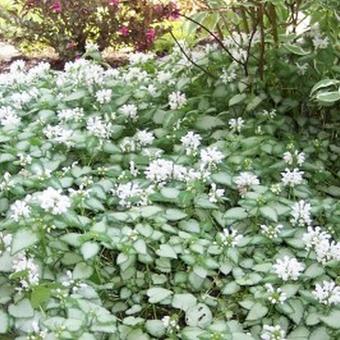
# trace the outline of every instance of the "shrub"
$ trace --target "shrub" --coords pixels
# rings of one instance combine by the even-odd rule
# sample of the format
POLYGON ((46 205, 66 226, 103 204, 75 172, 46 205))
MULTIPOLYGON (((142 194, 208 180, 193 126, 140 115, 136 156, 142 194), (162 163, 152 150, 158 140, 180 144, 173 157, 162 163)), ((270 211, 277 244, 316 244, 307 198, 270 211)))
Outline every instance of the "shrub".
POLYGON ((178 12, 176 4, 171 1, 166 1, 159 4, 144 0, 125 1, 121 0, 91 0, 87 1, 69 0, 16 0, 10 16, 5 17, 8 21, 15 22, 17 29, 14 39, 32 43, 37 42, 53 47, 63 57, 70 57, 84 53, 86 44, 90 42, 98 44, 100 50, 110 46, 116 47, 122 44, 132 45, 135 49, 140 51, 150 49, 156 37, 162 33, 162 20, 177 18, 178 12))
MULTIPOLYGON (((133 54, 127 68, 107 69, 83 59, 67 64, 64 72, 54 72, 44 63, 26 72, 21 62, 12 63, 11 72, 0 76, 0 200, 1 222, 0 289, 0 332, 12 337, 75 339, 254 339, 339 339, 339 241, 340 210, 338 126, 339 120, 337 107, 329 102, 322 106, 313 99, 320 91, 337 85, 336 81, 313 84, 329 75, 312 72, 318 66, 319 50, 312 48, 308 35, 293 47, 280 49, 281 59, 274 61, 272 67, 284 64, 292 76, 280 77, 269 69, 263 80, 245 77, 241 66, 232 62, 229 56, 215 45, 190 51, 186 46, 180 46, 195 63, 189 62, 178 48, 164 60, 155 60, 151 54, 133 54), (306 72, 296 75, 302 62, 307 62, 306 72), (276 79, 286 79, 286 86, 276 87, 276 79), (300 56, 300 44, 307 44, 308 48, 300 56), (322 119, 321 112, 329 116, 328 122, 322 119)), ((240 45, 233 44, 232 49, 239 51, 240 45)))

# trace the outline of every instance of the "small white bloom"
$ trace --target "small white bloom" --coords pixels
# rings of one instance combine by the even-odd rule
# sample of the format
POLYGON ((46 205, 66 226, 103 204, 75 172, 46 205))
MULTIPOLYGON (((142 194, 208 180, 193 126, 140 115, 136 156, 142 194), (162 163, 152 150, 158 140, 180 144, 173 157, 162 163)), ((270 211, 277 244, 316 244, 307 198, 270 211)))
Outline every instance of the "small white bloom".
POLYGON ((118 111, 126 117, 132 120, 136 120, 138 115, 137 106, 133 104, 124 104, 118 111))
POLYGON ((300 75, 304 75, 308 69, 309 67, 308 63, 304 63, 300 65, 300 64, 296 62, 295 64, 297 68, 297 73, 300 75))
POLYGON ((32 258, 28 258, 25 254, 21 253, 19 253, 15 259, 13 261, 13 269, 15 273, 24 272, 26 272, 25 276, 20 280, 21 287, 19 289, 27 290, 28 289, 32 286, 37 285, 39 282, 39 268, 32 258))
POLYGON ((226 85, 232 82, 237 79, 237 74, 235 69, 233 68, 228 71, 227 70, 223 68, 222 72, 222 76, 221 74, 220 78, 222 82, 222 83, 226 84, 226 85))
POLYGON ((169 105, 171 110, 173 110, 180 109, 186 105, 187 101, 187 99, 185 94, 178 91, 174 92, 172 92, 169 96, 169 105))
POLYGON ((17 222, 22 218, 29 218, 31 213, 31 209, 29 205, 27 203, 28 200, 30 200, 30 196, 28 196, 23 200, 18 200, 13 203, 10 208, 10 217, 16 221, 17 222))
POLYGON ((11 107, 1 107, 0 110, 0 124, 6 128, 14 128, 18 126, 20 124, 21 120, 21 119, 11 107))
POLYGON ((283 160, 286 161, 284 162, 290 165, 294 164, 295 161, 299 166, 303 165, 303 164, 305 160, 305 154, 296 150, 293 153, 289 151, 285 152, 283 156, 283 160))
POLYGON ((230 230, 226 228, 224 230, 223 228, 223 233, 220 233, 220 236, 222 241, 225 245, 229 247, 233 247, 237 246, 240 241, 242 240, 243 236, 238 234, 237 230, 231 229, 230 230))
POLYGON ((79 121, 84 117, 84 112, 82 108, 74 108, 72 109, 64 109, 60 111, 59 110, 57 114, 59 120, 69 121, 73 120, 78 122, 79 121))
POLYGON ((293 225, 304 226, 310 226, 312 222, 311 215, 311 205, 303 200, 300 200, 300 201, 296 203, 293 205, 291 213, 292 217, 291 222, 293 225))
POLYGON ((62 195, 61 190, 57 190, 51 187, 48 187, 47 189, 42 192, 38 195, 37 199, 40 204, 41 208, 45 210, 46 211, 50 212, 54 215, 62 214, 67 212, 71 205, 71 202, 68 196, 64 195, 62 195))
POLYGON ((282 259, 277 259, 276 263, 273 266, 274 272, 284 281, 286 281, 290 279, 295 280, 297 280, 301 273, 304 269, 304 266, 299 262, 298 262, 296 258, 291 258, 287 256, 286 256, 282 259))
POLYGON ((24 167, 31 164, 32 160, 32 157, 31 156, 27 154, 20 153, 18 154, 20 165, 24 167))
POLYGON ((198 148, 201 144, 202 137, 198 134, 193 133, 195 132, 189 131, 186 135, 181 138, 182 145, 185 150, 186 150, 186 154, 188 155, 196 153, 196 152, 198 148))
POLYGON ((243 129, 244 124, 244 120, 240 117, 236 118, 230 119, 228 123, 231 129, 237 132, 241 132, 242 127, 243 129))
POLYGON ((216 147, 210 147, 200 150, 201 166, 204 168, 208 167, 209 168, 221 163, 224 158, 224 157, 223 153, 219 151, 216 147))
POLYGON ((103 89, 96 92, 96 100, 101 104, 106 104, 110 102, 112 97, 112 90, 110 89, 103 89))
POLYGON ((100 117, 96 116, 94 117, 90 117, 87 122, 87 130, 92 134, 97 137, 101 139, 108 139, 111 137, 112 131, 112 125, 110 122, 106 122, 100 117))
POLYGON ((13 237, 12 234, 5 234, 2 232, 0 232, 0 256, 2 253, 2 251, 7 251, 8 253, 11 249, 11 246, 13 237))
POLYGON ((216 183, 213 183, 212 182, 210 191, 208 195, 209 197, 209 201, 212 203, 217 203, 223 196, 225 192, 225 190, 223 189, 217 189, 216 183))
POLYGON ((235 178, 234 182, 235 182, 240 193, 243 195, 248 191, 251 186, 259 185, 261 183, 260 182, 257 176, 250 172, 241 172, 240 175, 235 178))
POLYGON ((261 337, 262 340, 286 340, 284 330, 279 326, 281 325, 272 326, 268 325, 264 325, 262 330, 261 337))
POLYGON ((267 283, 266 285, 265 283, 265 288, 267 289, 268 299, 272 304, 283 303, 287 298, 286 294, 283 292, 281 288, 279 288, 275 289, 271 284, 267 283))
POLYGON ((318 301, 323 304, 328 305, 332 305, 332 304, 336 305, 340 303, 340 286, 337 286, 334 281, 324 281, 320 284, 316 284, 315 289, 313 292, 313 294, 318 301))
POLYGON ((260 226, 261 230, 262 233, 270 239, 274 239, 278 237, 280 233, 283 228, 283 225, 279 224, 275 226, 271 225, 268 226, 263 224, 263 225, 260 226))
POLYGON ((282 178, 281 180, 283 185, 293 187, 297 185, 302 184, 303 180, 303 176, 304 172, 299 170, 298 168, 293 169, 292 171, 287 168, 284 170, 286 171, 281 173, 282 178))
POLYGON ((155 138, 152 132, 150 132, 146 130, 137 130, 139 131, 135 134, 135 138, 137 142, 140 146, 144 146, 151 145, 153 142, 155 138))
POLYGON ((325 49, 327 48, 329 44, 329 40, 328 37, 323 37, 318 33, 314 35, 312 39, 312 42, 316 50, 319 49, 325 49))

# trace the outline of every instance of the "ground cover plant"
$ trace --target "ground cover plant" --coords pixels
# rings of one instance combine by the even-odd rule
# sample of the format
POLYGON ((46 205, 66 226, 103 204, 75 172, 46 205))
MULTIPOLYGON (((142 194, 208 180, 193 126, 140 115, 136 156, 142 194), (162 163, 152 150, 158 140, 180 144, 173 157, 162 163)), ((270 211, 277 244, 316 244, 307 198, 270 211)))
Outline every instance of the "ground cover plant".
POLYGON ((67 63, 64 72, 56 72, 43 63, 29 70, 19 61, 13 63, 9 72, 0 75, 0 212, 0 333, 10 339, 144 339, 317 340, 338 339, 340 335, 339 238, 340 212, 338 113, 337 54, 328 37, 315 26, 312 31, 269 52, 263 80, 258 76, 258 36, 252 37, 252 56, 248 59, 250 35, 235 35, 223 42, 231 56, 217 43, 191 50, 181 42, 169 56, 159 59, 150 54, 131 54, 129 66, 117 69, 105 68, 99 63, 83 59, 67 63))

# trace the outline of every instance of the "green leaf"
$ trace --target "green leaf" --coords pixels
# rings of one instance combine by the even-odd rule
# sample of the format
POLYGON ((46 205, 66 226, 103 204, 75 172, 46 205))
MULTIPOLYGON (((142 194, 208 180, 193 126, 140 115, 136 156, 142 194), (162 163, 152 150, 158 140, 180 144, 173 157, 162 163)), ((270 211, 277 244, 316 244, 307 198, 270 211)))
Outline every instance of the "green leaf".
POLYGON ((30 302, 28 299, 24 299, 15 304, 13 304, 9 305, 8 310, 9 314, 16 318, 28 318, 33 317, 34 313, 34 311, 30 302))
POLYGON ((315 84, 311 90, 310 95, 311 95, 318 90, 322 88, 328 87, 330 86, 337 85, 339 82, 339 80, 333 79, 324 79, 315 84))
POLYGON ((0 334, 6 334, 8 330, 9 325, 9 321, 8 316, 4 311, 0 310, 0 334))
POLYGON ((156 303, 160 302, 164 300, 172 295, 172 293, 170 290, 159 287, 155 287, 147 290, 147 294, 149 298, 149 302, 152 303, 156 303))
POLYGON ((253 305, 248 314, 246 320, 248 321, 252 321, 260 319, 264 317, 268 312, 268 308, 260 303, 259 304, 258 302, 253 305))
POLYGON ((2 153, 1 155, 0 153, 0 164, 3 163, 7 162, 11 162, 17 159, 16 158, 16 157, 11 154, 6 153, 2 153))
POLYGON ((105 211, 105 208, 103 204, 97 199, 93 197, 85 201, 86 206, 96 211, 105 211))
POLYGON ((193 295, 188 293, 186 294, 175 294, 172 301, 172 306, 175 308, 180 309, 184 311, 186 311, 190 308, 196 305, 197 301, 196 297, 193 295))
POLYGON ((186 311, 185 318, 186 324, 191 327, 199 327, 204 329, 205 328, 211 324, 212 320, 212 314, 209 308, 204 304, 200 303, 190 308, 186 311))
POLYGON ((84 89, 80 89, 76 91, 65 97, 64 100, 65 102, 72 101, 78 101, 86 96, 87 96, 87 91, 83 90, 84 89))
POLYGON ((100 249, 99 245, 95 242, 85 242, 81 247, 80 251, 84 259, 87 260, 95 256, 96 256, 100 249))
POLYGON ((301 48, 300 46, 289 44, 285 44, 285 48, 290 52, 297 55, 303 56, 307 55, 311 53, 310 51, 306 51, 301 48))
POLYGON ((90 266, 83 262, 77 264, 73 271, 73 279, 77 280, 80 279, 85 279, 89 278, 93 274, 93 270, 92 266, 90 266))
POLYGON ((327 329, 324 327, 319 327, 315 329, 310 336, 309 340, 331 340, 331 339, 328 333, 327 334, 327 329))
POLYGON ((160 192, 162 196, 168 199, 173 200, 177 198, 179 196, 180 192, 178 189, 174 188, 168 188, 164 187, 166 188, 162 188, 160 192))
POLYGON ((177 209, 167 209, 166 212, 165 217, 170 221, 175 221, 183 219, 188 215, 181 210, 177 209))
POLYGON ((160 249, 156 251, 157 254, 162 257, 169 258, 177 259, 177 254, 173 248, 170 245, 166 244, 162 244, 164 245, 160 245, 160 249))
POLYGON ((263 206, 265 207, 260 207, 260 209, 259 209, 262 216, 266 218, 272 220, 270 221, 278 222, 278 215, 275 209, 269 206, 263 206))
POLYGON ((340 317, 340 310, 333 310, 328 314, 330 315, 320 317, 320 318, 322 321, 324 323, 329 327, 333 329, 340 329, 340 321, 339 323, 340 317))
POLYGON ((151 335, 158 338, 162 337, 165 333, 166 329, 162 321, 160 320, 147 320, 145 324, 146 329, 150 335, 151 335))
POLYGON ((237 292, 241 289, 239 285, 234 281, 231 281, 223 288, 222 293, 224 295, 231 295, 237 292))
POLYGON ((19 252, 20 251, 28 248, 35 244, 38 241, 38 237, 36 233, 29 229, 21 229, 16 232, 16 233, 13 238, 11 249, 11 254, 13 255, 19 252))
POLYGON ((49 299, 51 295, 51 290, 50 288, 39 285, 39 286, 34 287, 31 294, 31 303, 33 308, 37 308, 42 305, 49 300, 49 299))
POLYGON ((240 207, 237 207, 229 209, 227 212, 226 212, 224 217, 227 219, 232 220, 241 220, 247 218, 248 215, 245 209, 240 207))
POLYGON ((324 274, 324 270, 323 266, 322 266, 318 263, 314 263, 308 267, 304 273, 305 276, 311 278, 315 278, 324 274))
POLYGON ((330 92, 325 92, 319 93, 316 95, 316 99, 321 102, 326 103, 332 103, 336 102, 340 100, 340 92, 338 91, 334 91, 330 92))
POLYGON ((143 239, 139 239, 134 243, 134 247, 137 252, 138 253, 142 255, 146 255, 147 253, 147 248, 144 240, 143 239))
POLYGON ((246 94, 238 94, 234 96, 229 100, 229 106, 233 106, 240 103, 244 101, 247 96, 246 94))
POLYGON ((220 126, 224 126, 226 124, 222 120, 214 116, 201 116, 197 121, 195 124, 195 127, 200 130, 210 130, 220 126))

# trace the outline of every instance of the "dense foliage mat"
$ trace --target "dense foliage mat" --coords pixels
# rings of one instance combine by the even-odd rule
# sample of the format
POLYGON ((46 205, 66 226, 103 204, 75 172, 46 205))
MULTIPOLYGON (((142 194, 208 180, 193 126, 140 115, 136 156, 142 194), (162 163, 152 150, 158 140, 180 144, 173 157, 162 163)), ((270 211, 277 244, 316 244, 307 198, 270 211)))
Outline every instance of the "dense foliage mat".
MULTIPOLYGON (((134 54, 128 68, 108 69, 83 59, 67 64, 64 72, 51 71, 46 63, 25 71, 22 62, 13 62, 10 73, 0 75, 0 208, 1 212, 0 299, 0 332, 9 338, 46 339, 232 339, 236 340, 267 339, 306 339, 317 340, 338 339, 340 335, 339 238, 340 209, 339 164, 340 149, 337 140, 336 110, 331 101, 323 108, 298 91, 311 92, 310 77, 305 77, 294 63, 286 63, 288 78, 305 85, 293 92, 271 82, 276 89, 253 85, 216 45, 188 52, 195 61, 216 75, 216 79, 194 66, 178 50, 161 61, 149 55, 134 54)), ((336 80, 325 80, 313 89, 314 93, 337 84, 336 80)), ((282 54, 298 61, 305 57, 290 48, 282 54)))

